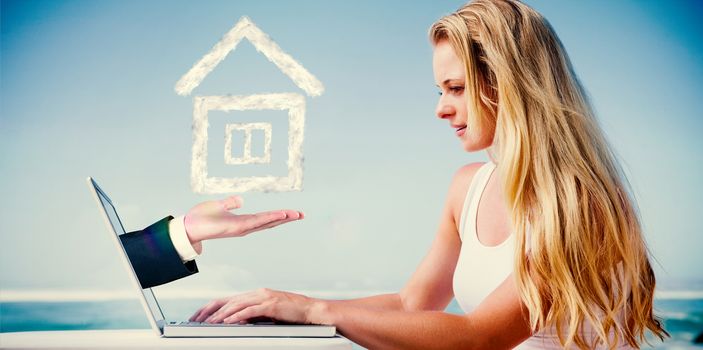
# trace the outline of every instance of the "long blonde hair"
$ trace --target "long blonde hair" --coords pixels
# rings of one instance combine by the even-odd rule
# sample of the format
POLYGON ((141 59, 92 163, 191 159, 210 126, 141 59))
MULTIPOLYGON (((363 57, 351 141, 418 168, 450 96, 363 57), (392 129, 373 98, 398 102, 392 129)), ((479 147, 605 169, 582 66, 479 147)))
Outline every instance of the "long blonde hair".
POLYGON ((433 45, 446 39, 465 65, 469 129, 481 133, 491 121, 495 123, 494 151, 517 242, 514 271, 520 295, 529 312, 529 320, 533 331, 555 326, 561 345, 591 348, 597 345, 612 347, 626 343, 636 348, 645 340, 646 329, 663 339, 667 334, 652 311, 655 277, 649 261, 636 206, 629 184, 597 121, 585 91, 576 76, 563 46, 549 23, 537 12, 521 2, 512 0, 476 0, 433 23, 429 34, 433 45), (591 325, 596 339, 585 339, 582 326, 591 325))

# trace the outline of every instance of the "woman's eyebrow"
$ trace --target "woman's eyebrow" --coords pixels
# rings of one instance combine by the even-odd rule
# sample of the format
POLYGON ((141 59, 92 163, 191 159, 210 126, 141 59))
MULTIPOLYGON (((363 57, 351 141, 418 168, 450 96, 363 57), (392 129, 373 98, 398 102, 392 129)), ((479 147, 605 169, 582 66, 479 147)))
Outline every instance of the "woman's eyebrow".
MULTIPOLYGON (((454 79, 451 78, 444 80, 442 83, 443 86, 446 86, 450 84, 451 82, 456 81, 463 83, 464 82, 463 79, 454 79)), ((440 88, 440 86, 436 84, 434 85, 438 88, 440 88)))
POLYGON ((442 85, 449 85, 449 83, 456 81, 464 82, 462 81, 464 80, 458 79, 454 79, 450 78, 445 80, 442 82, 442 85))

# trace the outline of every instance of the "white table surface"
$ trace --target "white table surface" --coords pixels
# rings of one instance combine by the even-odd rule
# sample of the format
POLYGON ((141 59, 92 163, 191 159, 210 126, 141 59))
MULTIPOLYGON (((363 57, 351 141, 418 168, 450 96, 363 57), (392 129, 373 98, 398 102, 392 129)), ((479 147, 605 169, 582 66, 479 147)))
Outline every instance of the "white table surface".
POLYGON ((254 349, 259 350, 306 349, 335 350, 340 349, 348 350, 352 349, 352 343, 344 337, 339 336, 332 338, 161 338, 153 331, 149 329, 130 330, 99 330, 26 332, 0 333, 0 348, 5 349, 147 349, 151 350, 158 349, 254 349))

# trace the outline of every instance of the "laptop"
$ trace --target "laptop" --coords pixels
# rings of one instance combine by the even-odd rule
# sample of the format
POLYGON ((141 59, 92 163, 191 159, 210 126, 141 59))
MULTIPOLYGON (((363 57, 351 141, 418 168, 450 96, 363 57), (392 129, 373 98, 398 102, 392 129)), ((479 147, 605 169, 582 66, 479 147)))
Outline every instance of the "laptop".
POLYGON ((273 322, 260 322, 245 324, 210 324, 197 322, 175 321, 166 320, 156 297, 150 288, 142 288, 119 237, 121 235, 126 233, 113 203, 107 195, 91 177, 87 178, 88 185, 106 222, 111 239, 115 244, 124 265, 129 275, 136 293, 146 314, 152 329, 161 337, 333 337, 337 334, 335 326, 292 324, 277 324, 273 322))

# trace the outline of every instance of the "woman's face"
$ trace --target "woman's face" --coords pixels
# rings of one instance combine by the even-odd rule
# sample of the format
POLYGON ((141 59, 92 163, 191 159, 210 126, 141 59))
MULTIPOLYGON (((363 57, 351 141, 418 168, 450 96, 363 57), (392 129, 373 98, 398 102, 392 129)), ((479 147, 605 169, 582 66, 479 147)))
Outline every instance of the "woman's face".
POLYGON ((468 116, 467 107, 467 98, 465 94, 465 71, 463 63, 446 39, 435 44, 433 50, 433 68, 435 81, 440 90, 440 96, 436 109, 436 113, 439 118, 448 120, 455 134, 461 141, 465 150, 471 152, 484 149, 492 145, 495 131, 495 123, 491 123, 482 135, 477 135, 475 130, 468 130, 467 125, 468 116))

